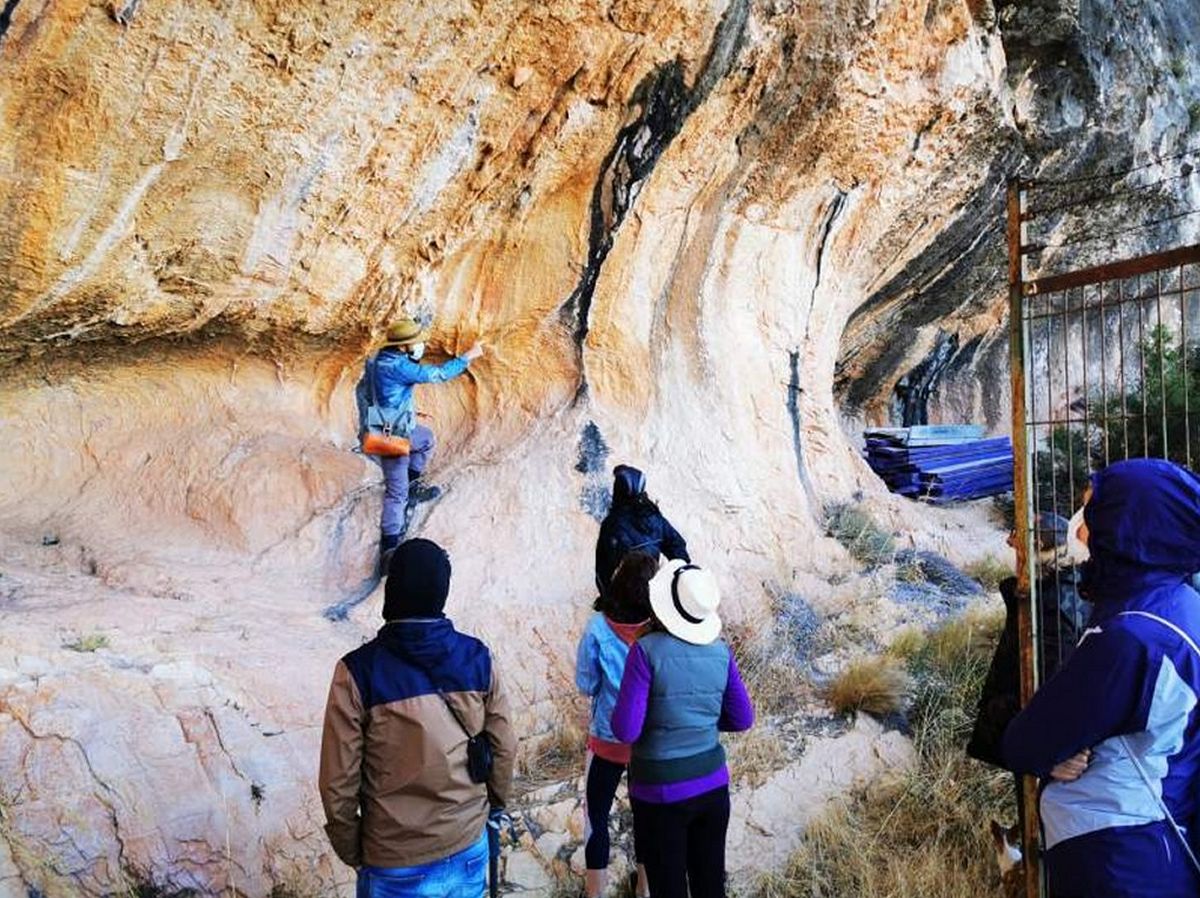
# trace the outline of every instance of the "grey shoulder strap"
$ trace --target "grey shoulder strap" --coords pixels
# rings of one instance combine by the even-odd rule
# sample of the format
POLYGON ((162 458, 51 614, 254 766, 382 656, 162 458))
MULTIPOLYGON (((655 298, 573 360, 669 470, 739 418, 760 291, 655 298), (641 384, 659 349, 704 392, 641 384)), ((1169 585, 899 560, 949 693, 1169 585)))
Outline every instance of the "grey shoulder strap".
MULTIPOLYGON (((1134 766, 1141 780, 1168 822, 1195 870, 1200 874, 1200 863, 1192 849, 1185 834, 1163 801, 1160 791, 1156 790, 1143 766, 1129 746, 1126 738, 1123 734, 1117 738, 1130 761, 1134 766)), ((1116 616, 1137 616, 1152 620, 1168 628, 1177 635, 1200 657, 1200 647, 1180 628, 1166 619, 1145 611, 1122 611, 1116 616)))
POLYGON ((377 389, 376 383, 378 354, 376 353, 369 357, 366 364, 366 370, 372 406, 378 406, 377 389))

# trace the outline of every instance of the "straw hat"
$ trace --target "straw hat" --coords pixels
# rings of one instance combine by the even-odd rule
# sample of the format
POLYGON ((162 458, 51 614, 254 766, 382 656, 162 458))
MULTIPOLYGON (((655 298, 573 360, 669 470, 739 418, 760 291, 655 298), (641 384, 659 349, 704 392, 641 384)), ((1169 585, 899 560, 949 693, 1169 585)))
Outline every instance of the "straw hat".
POLYGON ((403 346, 426 341, 428 333, 414 318, 404 318, 396 321, 389 326, 386 332, 384 346, 403 346))
POLYGON ((722 623, 717 611, 720 601, 720 592, 715 578, 710 571, 680 560, 673 560, 666 563, 649 583, 650 604, 655 616, 671 634, 687 642, 699 645, 706 645, 716 640, 721 631, 722 623))

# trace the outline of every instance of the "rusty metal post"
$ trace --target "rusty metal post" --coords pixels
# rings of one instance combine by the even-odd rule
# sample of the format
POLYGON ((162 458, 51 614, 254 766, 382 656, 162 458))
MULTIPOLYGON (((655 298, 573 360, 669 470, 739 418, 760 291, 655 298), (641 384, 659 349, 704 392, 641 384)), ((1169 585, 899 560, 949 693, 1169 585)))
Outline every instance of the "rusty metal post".
MULTIPOLYGON (((1024 313, 1023 230, 1024 199, 1023 184, 1018 178, 1008 183, 1007 200, 1007 238, 1009 257, 1010 366, 1012 390, 1012 430, 1017 567, 1018 631, 1020 650, 1020 686, 1022 707, 1029 701, 1036 687, 1036 617, 1034 613, 1030 571, 1033 533, 1031 528, 1029 491, 1033 478, 1027 421, 1028 386, 1026 374, 1028 336, 1024 313)), ((1021 820, 1027 898, 1041 898, 1042 882, 1039 852, 1040 842, 1036 779, 1025 775, 1021 780, 1023 816, 1021 820)))

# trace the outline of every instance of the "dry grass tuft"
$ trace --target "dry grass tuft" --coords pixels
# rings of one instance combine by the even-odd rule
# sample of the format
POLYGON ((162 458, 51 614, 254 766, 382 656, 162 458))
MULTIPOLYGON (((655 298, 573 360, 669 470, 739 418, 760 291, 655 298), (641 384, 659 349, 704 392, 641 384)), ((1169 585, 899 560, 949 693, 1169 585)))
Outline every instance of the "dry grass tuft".
POLYGON ((987 824, 989 819, 1010 820, 1015 816, 1011 775, 968 759, 962 751, 973 719, 974 704, 990 659, 996 614, 975 612, 944 626, 912 655, 907 667, 916 687, 911 717, 917 760, 913 769, 854 794, 809 826, 801 847, 784 870, 763 876, 746 898, 963 898, 1001 898, 1002 893, 987 824))
POLYGON ((886 651, 888 655, 906 662, 915 657, 924 650, 928 642, 928 638, 923 630, 914 626, 908 626, 896 634, 888 645, 886 651))
POLYGON ((518 757, 517 773, 531 788, 575 778, 582 775, 587 748, 588 730, 573 718, 560 718, 558 724, 548 733, 527 744, 522 744, 518 757))
POLYGON ((727 624, 722 635, 736 658, 740 673, 754 704, 757 714, 761 717, 793 711, 813 690, 807 675, 795 653, 794 635, 779 616, 775 615, 772 621, 763 626, 752 627, 744 622, 727 624))
POLYGON ((1015 575, 1013 568, 1007 563, 989 554, 983 558, 964 566, 964 572, 979 583, 987 592, 996 592, 1002 580, 1015 575))
POLYGON ((861 711, 880 716, 899 712, 904 708, 912 686, 910 678, 903 665, 898 659, 886 655, 877 657, 858 659, 852 662, 824 688, 825 697, 838 714, 861 711))
POLYGON ((745 733, 725 736, 728 750, 728 762, 731 780, 736 784, 743 784, 756 788, 764 784, 771 775, 788 764, 794 757, 780 736, 769 726, 758 725, 745 733))
POLYGON ((990 657, 990 653, 1004 625, 1004 608, 989 608, 973 607, 961 615, 948 621, 929 635, 927 647, 941 667, 968 663, 985 655, 990 657))
POLYGON ((858 505, 838 504, 826 508, 826 532, 846 548, 850 555, 862 564, 872 567, 891 562, 895 555, 896 547, 892 535, 883 530, 869 513, 858 505))

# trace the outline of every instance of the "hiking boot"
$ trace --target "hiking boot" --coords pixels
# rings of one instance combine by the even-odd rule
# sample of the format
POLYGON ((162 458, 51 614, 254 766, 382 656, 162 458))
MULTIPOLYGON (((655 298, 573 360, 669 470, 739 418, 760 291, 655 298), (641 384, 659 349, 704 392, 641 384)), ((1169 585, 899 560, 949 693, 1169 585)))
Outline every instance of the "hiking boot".
POLYGON ((380 552, 377 570, 377 577, 383 577, 387 575, 392 556, 403 537, 403 533, 395 534, 381 534, 380 547, 380 552))
POLYGON ((410 487, 408 503, 409 508, 421 503, 432 501, 438 499, 442 494, 442 488, 435 484, 425 484, 418 481, 413 483, 410 487))

